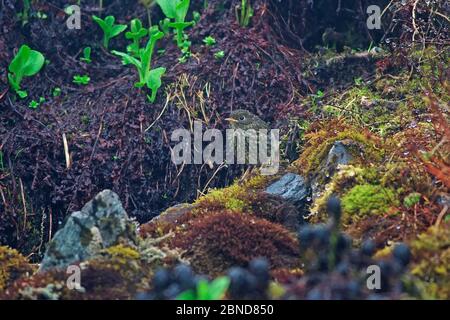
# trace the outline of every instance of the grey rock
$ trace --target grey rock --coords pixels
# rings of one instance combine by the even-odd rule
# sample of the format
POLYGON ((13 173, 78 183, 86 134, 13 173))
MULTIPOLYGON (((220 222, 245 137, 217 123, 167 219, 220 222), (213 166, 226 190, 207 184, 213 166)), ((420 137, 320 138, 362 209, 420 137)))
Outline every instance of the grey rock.
POLYGON ((319 196, 320 191, 322 190, 326 183, 330 181, 331 177, 335 174, 339 165, 347 165, 352 161, 352 157, 346 146, 354 143, 351 141, 336 141, 331 148, 327 156, 318 168, 316 176, 311 180, 312 198, 315 199, 319 196))
POLYGON ((307 197, 310 191, 307 183, 303 177, 299 175, 292 173, 287 173, 278 180, 270 185, 265 191, 270 194, 279 196, 288 201, 295 204, 301 204, 307 197))
POLYGON ((325 169, 329 172, 331 171, 335 171, 338 165, 344 165, 349 164, 350 160, 351 162, 352 157, 345 146, 342 141, 336 141, 333 145, 328 154, 325 165, 325 169))
POLYGON ((158 222, 171 223, 176 224, 178 220, 184 216, 185 215, 189 213, 199 205, 186 203, 181 203, 168 208, 163 212, 159 215, 153 218, 150 222, 151 223, 158 222))
POLYGON ((84 261, 98 254, 100 250, 121 243, 137 244, 137 239, 136 226, 128 217, 121 203, 117 194, 109 190, 103 190, 82 208, 82 210, 71 214, 68 218, 63 228, 58 231, 48 245, 44 258, 40 266, 39 271, 44 271, 53 268, 63 268, 73 263, 84 261))

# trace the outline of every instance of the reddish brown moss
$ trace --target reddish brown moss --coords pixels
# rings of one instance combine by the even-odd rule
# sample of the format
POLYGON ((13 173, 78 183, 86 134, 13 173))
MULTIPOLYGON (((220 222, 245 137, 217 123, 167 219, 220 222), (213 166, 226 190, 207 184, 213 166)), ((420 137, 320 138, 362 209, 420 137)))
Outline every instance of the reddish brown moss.
POLYGON ((298 241, 291 233, 281 226, 262 219, 229 211, 223 211, 193 220, 186 231, 176 235, 171 244, 186 251, 184 257, 188 259, 196 272, 211 275, 216 275, 225 271, 232 266, 244 266, 254 258, 263 256, 269 258, 272 268, 283 267, 295 267, 298 263, 298 241))

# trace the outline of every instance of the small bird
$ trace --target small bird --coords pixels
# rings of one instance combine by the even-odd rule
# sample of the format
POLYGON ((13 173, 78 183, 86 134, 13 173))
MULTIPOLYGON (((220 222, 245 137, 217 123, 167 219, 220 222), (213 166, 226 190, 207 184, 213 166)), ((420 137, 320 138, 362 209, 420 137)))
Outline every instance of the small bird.
POLYGON ((330 48, 334 48, 338 52, 342 52, 344 46, 346 42, 346 38, 344 34, 337 32, 332 28, 327 28, 322 35, 322 40, 324 45, 330 48))
POLYGON ((239 129, 246 130, 253 129, 257 131, 261 129, 268 129, 268 124, 261 119, 257 116, 247 110, 242 109, 238 109, 230 112, 230 117, 225 119, 229 122, 232 129, 239 129))
MULTIPOLYGON (((271 131, 268 124, 257 116, 250 112, 242 109, 238 109, 231 112, 229 118, 224 119, 230 123, 230 128, 236 130, 240 129, 248 133, 247 129, 248 130, 255 130, 258 138, 260 133, 259 130, 266 129, 267 131, 267 151, 269 155, 272 155, 273 150, 271 150, 271 131)), ((249 154, 246 153, 245 159, 248 164, 249 160, 249 155, 251 154, 261 161, 258 151, 259 151, 259 138, 257 144, 252 144, 248 142, 252 140, 246 139, 246 150, 248 150, 249 154)), ((263 164, 262 168, 266 168, 271 165, 267 164, 263 164)), ((249 170, 247 170, 243 177, 245 177, 249 170)), ((273 159, 268 160, 273 164, 271 160, 273 159)), ((249 169, 251 170, 251 166, 249 169)))

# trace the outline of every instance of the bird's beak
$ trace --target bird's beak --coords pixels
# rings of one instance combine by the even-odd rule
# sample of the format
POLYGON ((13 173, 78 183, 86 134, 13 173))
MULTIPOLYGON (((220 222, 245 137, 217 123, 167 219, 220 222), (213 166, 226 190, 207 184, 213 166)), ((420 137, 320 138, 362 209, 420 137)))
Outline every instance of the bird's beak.
POLYGON ((225 118, 226 121, 234 123, 239 122, 235 119, 231 118, 225 118))

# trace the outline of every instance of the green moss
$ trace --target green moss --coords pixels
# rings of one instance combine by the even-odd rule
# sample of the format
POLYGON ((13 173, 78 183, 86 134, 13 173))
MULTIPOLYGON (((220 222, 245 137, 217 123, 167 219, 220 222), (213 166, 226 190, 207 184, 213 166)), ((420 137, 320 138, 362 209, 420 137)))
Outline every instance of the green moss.
POLYGON ((322 121, 311 127, 309 132, 305 136, 307 143, 299 159, 292 165, 297 168, 300 172, 306 175, 316 174, 322 162, 324 161, 333 145, 337 141, 345 141, 346 146, 352 157, 351 164, 360 164, 379 163, 384 157, 386 152, 382 146, 380 139, 366 130, 349 124, 341 119, 337 119, 330 121, 322 121))
POLYGON ((403 202, 404 206, 408 208, 412 207, 419 202, 421 198, 421 194, 416 192, 414 192, 409 194, 404 198, 403 202))
POLYGON ((253 177, 242 183, 236 182, 227 188, 211 190, 208 194, 198 199, 196 202, 200 207, 200 209, 204 209, 210 207, 215 210, 218 209, 224 209, 236 212, 250 212, 252 199, 256 196, 257 191, 267 185, 271 178, 259 175, 253 177))
POLYGON ((20 254, 17 250, 9 248, 10 247, 0 246, 0 291, 4 290, 10 284, 17 279, 27 274, 31 274, 33 271, 33 267, 28 263, 27 259, 20 254))
POLYGON ((390 188, 386 188, 379 185, 364 184, 354 186, 342 199, 342 204, 345 214, 349 215, 352 217, 356 216, 359 217, 370 214, 381 214, 387 212, 388 209, 393 206, 398 206, 399 204, 395 190, 390 188))

